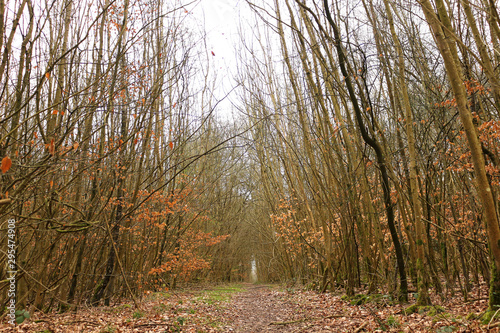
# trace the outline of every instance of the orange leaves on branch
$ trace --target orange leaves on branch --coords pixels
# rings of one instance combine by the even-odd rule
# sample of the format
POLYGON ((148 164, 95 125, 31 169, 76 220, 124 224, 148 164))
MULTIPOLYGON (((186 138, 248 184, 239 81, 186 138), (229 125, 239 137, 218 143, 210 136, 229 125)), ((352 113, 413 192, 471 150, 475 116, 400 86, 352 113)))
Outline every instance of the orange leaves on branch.
POLYGON ((167 272, 187 281, 193 272, 205 269, 209 269, 211 260, 203 254, 206 250, 207 247, 216 245, 228 238, 228 235, 213 236, 211 232, 207 233, 200 231, 189 230, 179 240, 179 247, 172 253, 167 254, 165 258, 166 260, 161 266, 151 268, 147 275, 155 275, 167 272))
POLYGON ((45 148, 48 150, 49 154, 54 155, 55 153, 55 143, 54 139, 51 139, 51 142, 46 144, 45 143, 45 148))
POLYGON ((49 79, 50 78, 50 74, 48 71, 45 75, 46 79, 49 79))
POLYGON ((169 148, 172 150, 174 146, 173 142, 171 140, 169 143, 169 148))
POLYGON ((212 56, 215 56, 215 54, 212 50, 211 52, 212 56))
POLYGON ((477 80, 473 79, 471 80, 465 80, 464 82, 465 88, 466 86, 467 93, 469 96, 476 93, 483 95, 486 93, 484 85, 483 85, 477 80))
POLYGON ((76 150, 78 149, 79 145, 79 144, 80 143, 77 142, 73 143, 73 149, 76 150))
POLYGON ((2 173, 5 173, 11 168, 12 164, 12 160, 7 156, 2 159, 1 167, 2 173))
POLYGON ((440 103, 435 103, 434 106, 437 107, 456 107, 457 105, 456 100, 454 97, 452 100, 448 99, 440 103))

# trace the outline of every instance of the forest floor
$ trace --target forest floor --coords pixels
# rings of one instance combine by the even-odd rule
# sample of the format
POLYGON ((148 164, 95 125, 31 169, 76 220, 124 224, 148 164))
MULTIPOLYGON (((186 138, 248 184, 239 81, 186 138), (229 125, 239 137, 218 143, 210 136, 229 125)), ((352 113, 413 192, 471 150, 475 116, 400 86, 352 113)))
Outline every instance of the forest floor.
POLYGON ((471 319, 471 314, 479 315, 487 309, 487 300, 483 298, 466 302, 459 296, 449 297, 442 301, 438 299, 434 300, 436 305, 410 314, 405 312, 409 305, 394 304, 388 295, 360 296, 349 299, 340 295, 287 288, 275 285, 232 284, 207 287, 190 288, 185 290, 154 293, 145 296, 141 303, 141 309, 134 308, 133 303, 124 303, 106 307, 91 307, 79 309, 77 313, 46 313, 36 312, 24 323, 15 327, 7 325, 5 316, 0 322, 0 332, 57 333, 61 332, 82 333, 177 332, 383 332, 498 332, 499 322, 482 323, 477 319, 471 319))

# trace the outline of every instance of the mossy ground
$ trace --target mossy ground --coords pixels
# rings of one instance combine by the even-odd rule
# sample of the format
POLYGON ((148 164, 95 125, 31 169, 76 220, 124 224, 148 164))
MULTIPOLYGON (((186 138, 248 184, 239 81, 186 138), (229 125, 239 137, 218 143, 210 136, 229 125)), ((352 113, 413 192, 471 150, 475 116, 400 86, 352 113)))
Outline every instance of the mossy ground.
POLYGON ((413 313, 426 314, 429 316, 433 317, 439 314, 441 314, 446 313, 446 312, 445 308, 436 305, 424 306, 420 306, 416 304, 413 304, 405 309, 404 311, 406 315, 412 314, 413 313))
POLYGON ((480 319, 483 325, 488 325, 491 321, 500 319, 500 311, 495 311, 487 310, 480 318, 480 319))
POLYGON ((381 294, 358 294, 351 297, 349 297, 346 295, 342 296, 342 300, 348 301, 351 305, 361 305, 369 303, 379 304, 392 305, 394 301, 393 297, 389 295, 381 294))

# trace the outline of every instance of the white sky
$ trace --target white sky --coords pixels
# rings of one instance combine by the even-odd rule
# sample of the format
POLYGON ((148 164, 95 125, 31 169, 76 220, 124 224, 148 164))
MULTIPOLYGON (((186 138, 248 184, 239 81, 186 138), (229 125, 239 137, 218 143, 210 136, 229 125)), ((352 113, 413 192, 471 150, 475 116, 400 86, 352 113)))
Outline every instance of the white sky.
MULTIPOLYGON (((218 91, 214 92, 217 98, 222 98, 235 84, 233 77, 236 73, 237 61, 236 63, 235 45, 239 42, 238 31, 239 24, 252 14, 251 10, 245 0, 200 0, 193 5, 189 9, 195 19, 202 28, 204 26, 207 37, 206 43, 213 67, 216 72, 218 82, 220 86, 218 91), (211 51, 215 54, 213 57, 211 51)), ((231 102, 228 100, 219 104, 217 112, 224 118, 230 118, 231 102)))

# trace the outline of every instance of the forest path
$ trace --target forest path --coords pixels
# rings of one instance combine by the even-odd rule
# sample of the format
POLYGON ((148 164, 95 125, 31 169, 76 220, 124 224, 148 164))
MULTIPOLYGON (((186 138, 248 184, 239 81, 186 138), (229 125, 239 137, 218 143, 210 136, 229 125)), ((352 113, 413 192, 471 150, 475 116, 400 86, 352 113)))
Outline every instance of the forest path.
POLYGON ((232 324, 226 328, 232 331, 241 333, 260 332, 299 332, 301 331, 296 322, 297 318, 301 311, 298 305, 289 301, 281 292, 276 291, 275 286, 267 285, 254 285, 249 283, 244 285, 245 291, 233 296, 230 307, 234 314, 234 320, 232 324), (294 323, 292 328, 287 323, 294 323))
MULTIPOLYGON (((275 285, 256 285, 248 283, 215 285, 194 286, 190 288, 150 293, 143 297, 140 309, 135 308, 130 300, 108 306, 93 307, 82 305, 78 312, 33 312, 30 319, 20 325, 12 326, 8 324, 5 316, 0 318, 0 333, 32 333, 36 332, 65 333, 166 333, 182 332, 189 333, 215 333, 302 332, 306 333, 341 332, 350 333, 382 331, 382 327, 388 332, 499 332, 500 322, 493 322, 489 325, 484 325, 477 319, 464 319, 472 313, 478 315, 487 308, 487 299, 482 298, 472 302, 465 303, 460 295, 447 298, 446 302, 440 301, 438 295, 432 294, 434 304, 442 306, 445 313, 425 311, 406 315, 404 310, 409 304, 395 304, 388 301, 388 295, 380 295, 361 305, 354 305, 352 300, 346 299, 339 293, 319 293, 298 288, 285 288, 275 285)), ((486 284, 481 295, 487 295, 488 290, 486 284)))

